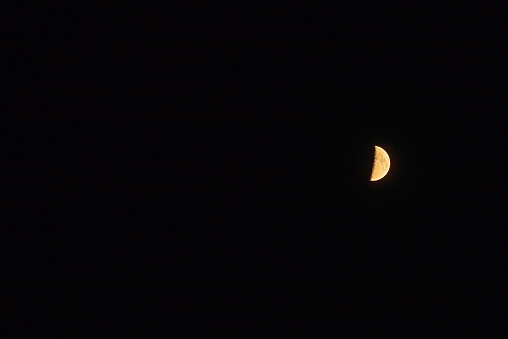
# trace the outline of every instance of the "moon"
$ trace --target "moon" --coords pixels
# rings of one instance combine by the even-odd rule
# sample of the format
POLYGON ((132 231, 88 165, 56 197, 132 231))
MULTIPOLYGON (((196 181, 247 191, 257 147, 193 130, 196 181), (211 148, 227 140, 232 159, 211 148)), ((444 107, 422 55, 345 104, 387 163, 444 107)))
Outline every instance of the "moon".
POLYGON ((370 181, 376 181, 381 179, 386 176, 389 170, 390 166, 390 159, 387 152, 383 149, 381 147, 375 146, 375 150, 374 159, 370 181))

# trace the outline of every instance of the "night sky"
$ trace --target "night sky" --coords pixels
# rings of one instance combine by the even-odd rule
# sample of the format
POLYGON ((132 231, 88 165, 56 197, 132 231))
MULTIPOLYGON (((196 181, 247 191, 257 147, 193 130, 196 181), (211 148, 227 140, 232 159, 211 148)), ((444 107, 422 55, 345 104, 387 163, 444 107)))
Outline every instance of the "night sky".
POLYGON ((97 312, 106 316, 131 311, 165 309, 180 301, 203 318, 187 330, 199 331, 207 324, 251 329, 276 324, 289 329, 318 327, 326 333, 338 331, 337 319, 356 314, 370 324, 378 321, 408 324, 417 319, 450 318, 461 324, 471 313, 459 319, 455 310, 473 308, 469 302, 487 304, 497 296, 487 295, 506 275, 506 224, 503 219, 506 88, 506 24, 492 12, 466 8, 437 15, 434 11, 407 9, 406 14, 375 9, 347 14, 340 8, 274 10, 273 15, 262 9, 223 9, 209 7, 170 20, 158 11, 147 10, 139 20, 103 20, 49 23, 35 15, 24 21, 3 21, 11 37, 7 108, 16 121, 6 122, 5 147, 9 204, 16 216, 5 225, 18 274, 44 286, 65 285, 76 299, 67 299, 55 291, 48 292, 70 308, 97 299, 97 312), (389 153, 392 165, 385 179, 369 182, 375 144, 389 153))

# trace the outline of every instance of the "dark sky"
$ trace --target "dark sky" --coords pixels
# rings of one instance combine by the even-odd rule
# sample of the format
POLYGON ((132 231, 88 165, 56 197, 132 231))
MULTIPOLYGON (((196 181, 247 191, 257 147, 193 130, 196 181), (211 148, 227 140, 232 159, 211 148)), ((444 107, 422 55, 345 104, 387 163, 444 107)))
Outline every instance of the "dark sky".
MULTIPOLYGON (((29 248, 19 259, 34 269, 39 280, 76 276, 83 295, 93 287, 108 294, 106 285, 127 281, 125 291, 109 298, 128 298, 155 308, 159 291, 179 280, 192 293, 183 301, 209 310, 214 303, 235 309, 266 307, 272 311, 261 319, 293 314, 332 329, 339 307, 347 307, 349 313, 370 312, 400 320, 439 309, 442 304, 460 306, 465 296, 482 295, 476 284, 494 282, 503 277, 507 235, 502 220, 504 123, 506 80, 505 22, 497 19, 494 12, 469 8, 441 13, 412 8, 402 14, 380 9, 345 14, 344 9, 273 9, 273 15, 262 9, 202 8, 170 19, 151 9, 137 19, 104 20, 46 21, 34 15, 23 21, 3 21, 10 38, 7 109, 16 121, 6 123, 5 148, 8 160, 9 205, 18 212, 7 228, 14 252, 29 248), (368 182, 374 144, 383 147, 391 157, 391 171, 379 182, 368 182)), ((233 310, 232 323, 256 327, 233 310)))

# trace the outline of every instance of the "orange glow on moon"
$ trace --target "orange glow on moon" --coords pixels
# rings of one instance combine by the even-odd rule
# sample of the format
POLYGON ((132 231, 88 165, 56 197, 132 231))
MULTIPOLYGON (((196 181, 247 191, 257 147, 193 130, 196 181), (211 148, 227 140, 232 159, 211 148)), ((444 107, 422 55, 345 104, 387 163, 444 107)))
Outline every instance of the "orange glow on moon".
POLYGON ((380 147, 376 146, 375 145, 374 164, 373 162, 372 172, 371 176, 370 181, 376 181, 382 179, 388 173, 390 166, 390 159, 386 151, 380 147))

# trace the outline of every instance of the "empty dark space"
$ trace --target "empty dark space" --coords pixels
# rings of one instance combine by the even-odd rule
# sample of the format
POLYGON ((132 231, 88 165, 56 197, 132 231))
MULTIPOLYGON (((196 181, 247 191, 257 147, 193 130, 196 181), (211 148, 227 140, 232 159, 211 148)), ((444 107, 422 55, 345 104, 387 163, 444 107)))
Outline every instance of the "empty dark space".
MULTIPOLYGON (((6 96, 2 138, 8 220, 3 227, 15 285, 29 287, 33 281, 39 289, 22 297, 22 307, 61 300, 57 310, 94 308, 102 317, 128 314, 155 313, 162 309, 203 318, 188 333, 210 327, 255 329, 276 322, 290 331, 317 326, 326 333, 338 333, 337 319, 345 314, 406 324, 422 317, 447 318, 455 309, 465 311, 473 300, 488 303, 483 286, 492 286, 505 277, 506 235, 502 212, 506 97, 505 24, 491 11, 462 10, 438 12, 407 8, 401 13, 381 9, 353 12, 337 8, 278 10, 215 7, 194 9, 188 16, 174 10, 170 19, 154 8, 137 11, 136 19, 115 15, 90 21, 79 15, 73 20, 45 20, 33 14, 20 21, 2 21, 9 34, 5 82, 6 96), (391 157, 391 168, 384 180, 369 182, 375 144, 384 148, 391 157)), ((68 8, 63 19, 82 12, 68 8)), ((50 324, 60 318, 46 315, 50 324)))

